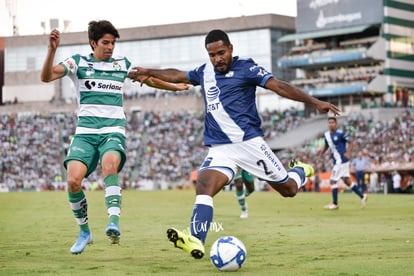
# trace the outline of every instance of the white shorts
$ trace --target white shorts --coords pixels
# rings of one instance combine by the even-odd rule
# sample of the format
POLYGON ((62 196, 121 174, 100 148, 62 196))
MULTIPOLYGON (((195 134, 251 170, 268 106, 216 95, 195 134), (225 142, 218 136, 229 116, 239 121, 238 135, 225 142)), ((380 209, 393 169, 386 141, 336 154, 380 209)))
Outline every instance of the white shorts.
POLYGON ((199 173, 208 169, 212 169, 220 171, 228 177, 228 184, 232 181, 237 172, 238 167, 242 168, 258 178, 270 182, 284 184, 289 178, 286 170, 280 161, 268 146, 262 137, 257 137, 247 141, 231 144, 215 145, 210 147, 207 155, 203 163, 199 169, 199 173))
POLYGON ((337 182, 339 179, 344 178, 348 178, 350 177, 349 164, 350 166, 349 162, 348 162, 337 165, 334 165, 330 179, 333 182, 337 182))

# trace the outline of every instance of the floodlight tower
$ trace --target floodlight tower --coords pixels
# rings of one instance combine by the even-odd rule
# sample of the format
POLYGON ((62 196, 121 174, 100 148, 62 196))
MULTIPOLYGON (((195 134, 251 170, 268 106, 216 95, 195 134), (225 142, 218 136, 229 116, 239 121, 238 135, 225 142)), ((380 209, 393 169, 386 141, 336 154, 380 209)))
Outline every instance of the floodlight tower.
POLYGON ((13 36, 18 36, 19 34, 19 26, 17 20, 17 14, 18 0, 5 0, 6 8, 9 14, 9 16, 12 20, 13 34, 13 36))

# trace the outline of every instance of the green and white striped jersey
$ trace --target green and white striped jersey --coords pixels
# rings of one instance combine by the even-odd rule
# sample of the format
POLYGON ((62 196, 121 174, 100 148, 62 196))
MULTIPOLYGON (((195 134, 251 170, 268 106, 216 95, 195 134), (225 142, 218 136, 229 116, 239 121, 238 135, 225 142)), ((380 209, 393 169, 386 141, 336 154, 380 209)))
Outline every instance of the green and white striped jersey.
POLYGON ((76 134, 101 134, 117 132, 125 136, 126 120, 125 114, 123 108, 123 85, 132 63, 125 57, 114 57, 108 60, 102 61, 95 60, 92 55, 87 56, 83 56, 76 54, 61 63, 65 68, 65 75, 70 77, 75 85, 79 109, 78 112, 78 121, 76 130, 76 134))

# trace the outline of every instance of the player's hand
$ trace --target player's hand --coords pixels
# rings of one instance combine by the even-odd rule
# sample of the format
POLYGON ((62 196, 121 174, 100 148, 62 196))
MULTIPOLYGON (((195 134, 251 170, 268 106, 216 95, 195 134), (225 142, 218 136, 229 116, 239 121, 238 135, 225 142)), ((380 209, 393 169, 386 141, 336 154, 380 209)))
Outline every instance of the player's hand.
POLYGON ((316 106, 317 110, 322 113, 332 112, 335 116, 340 115, 341 110, 335 105, 328 102, 323 101, 319 101, 319 102, 316 106))
POLYGON ((49 47, 53 49, 55 49, 59 46, 60 42, 60 34, 59 30, 55 29, 53 29, 50 34, 49 37, 49 47))
POLYGON ((187 84, 185 83, 179 83, 175 84, 175 85, 177 89, 176 91, 180 91, 187 90, 191 87, 187 84))
POLYGON ((317 148, 317 154, 318 158, 322 158, 324 153, 322 149, 321 148, 317 148))
POLYGON ((148 79, 150 76, 149 72, 147 69, 140 67, 133 67, 128 74, 128 78, 132 79, 134 81, 140 81, 141 83, 148 79))

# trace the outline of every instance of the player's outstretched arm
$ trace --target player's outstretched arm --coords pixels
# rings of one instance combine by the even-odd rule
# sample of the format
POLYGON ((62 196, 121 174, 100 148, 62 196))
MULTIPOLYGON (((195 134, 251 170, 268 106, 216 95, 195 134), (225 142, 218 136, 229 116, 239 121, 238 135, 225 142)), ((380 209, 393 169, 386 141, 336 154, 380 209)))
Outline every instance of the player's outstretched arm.
POLYGON ((180 91, 187 90, 189 89, 189 85, 185 83, 173 83, 167 82, 157 78, 153 77, 147 77, 147 78, 140 80, 141 84, 144 83, 149 86, 160 89, 175 91, 180 91))
POLYGON ((278 80, 274 78, 271 78, 266 82, 265 87, 268 89, 283 97, 293 100, 311 104, 314 105, 317 110, 322 113, 326 113, 330 111, 335 115, 339 115, 341 111, 338 107, 328 102, 322 101, 316 98, 309 95, 295 87, 286 82, 278 80))
POLYGON ((135 67, 129 72, 128 77, 135 81, 139 81, 142 82, 142 77, 144 80, 150 77, 153 77, 167 82, 174 83, 190 83, 187 79, 185 70, 183 71, 176 69, 151 69, 139 67, 135 67))

